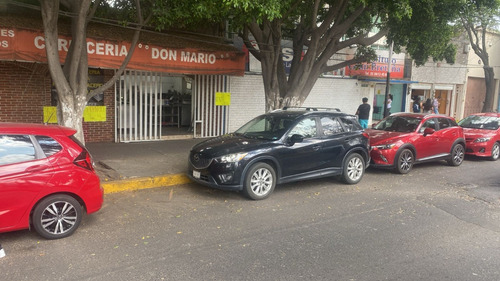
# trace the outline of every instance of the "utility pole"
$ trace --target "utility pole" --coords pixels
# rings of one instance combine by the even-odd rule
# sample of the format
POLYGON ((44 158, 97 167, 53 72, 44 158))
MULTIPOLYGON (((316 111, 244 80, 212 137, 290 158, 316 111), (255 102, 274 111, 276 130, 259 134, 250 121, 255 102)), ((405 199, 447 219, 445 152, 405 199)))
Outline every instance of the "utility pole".
POLYGON ((390 90, 390 81, 391 65, 392 59, 393 47, 394 43, 392 41, 389 47, 389 49, 387 74, 386 85, 385 96, 384 101, 383 112, 383 116, 384 118, 388 116, 387 104, 389 92, 390 90))

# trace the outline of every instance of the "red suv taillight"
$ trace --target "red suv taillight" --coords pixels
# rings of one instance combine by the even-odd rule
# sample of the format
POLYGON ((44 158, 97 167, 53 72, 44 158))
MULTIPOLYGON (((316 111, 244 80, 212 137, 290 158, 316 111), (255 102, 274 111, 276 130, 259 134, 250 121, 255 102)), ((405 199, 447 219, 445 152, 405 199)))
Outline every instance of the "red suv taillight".
POLYGON ((85 150, 83 150, 78 157, 74 160, 74 164, 78 166, 89 170, 94 172, 93 162, 91 157, 89 153, 85 150))

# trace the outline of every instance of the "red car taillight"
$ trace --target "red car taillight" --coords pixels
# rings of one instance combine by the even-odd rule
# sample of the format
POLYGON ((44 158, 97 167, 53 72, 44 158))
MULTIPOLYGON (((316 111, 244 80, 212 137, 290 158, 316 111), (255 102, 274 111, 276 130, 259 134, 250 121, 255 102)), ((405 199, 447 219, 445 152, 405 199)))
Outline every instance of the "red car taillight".
POLYGON ((78 157, 74 160, 74 164, 78 166, 89 170, 94 172, 93 162, 91 157, 89 153, 85 150, 83 150, 78 157))

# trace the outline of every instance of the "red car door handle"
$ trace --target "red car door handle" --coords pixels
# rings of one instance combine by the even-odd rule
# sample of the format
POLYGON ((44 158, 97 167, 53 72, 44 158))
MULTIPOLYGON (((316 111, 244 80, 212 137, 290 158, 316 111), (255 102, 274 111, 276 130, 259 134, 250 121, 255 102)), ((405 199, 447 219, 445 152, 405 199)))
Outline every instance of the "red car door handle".
POLYGON ((29 172, 33 172, 46 169, 49 167, 46 165, 33 165, 35 166, 31 166, 25 169, 27 170, 24 171, 29 172))

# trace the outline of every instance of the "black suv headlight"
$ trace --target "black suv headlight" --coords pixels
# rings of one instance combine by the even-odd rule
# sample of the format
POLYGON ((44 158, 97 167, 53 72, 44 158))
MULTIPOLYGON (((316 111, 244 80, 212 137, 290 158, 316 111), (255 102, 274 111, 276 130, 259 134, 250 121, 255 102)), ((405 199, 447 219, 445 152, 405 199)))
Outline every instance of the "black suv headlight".
POLYGON ((235 153, 222 156, 219 158, 219 162, 222 163, 236 163, 243 159, 248 153, 244 152, 246 153, 235 153))

